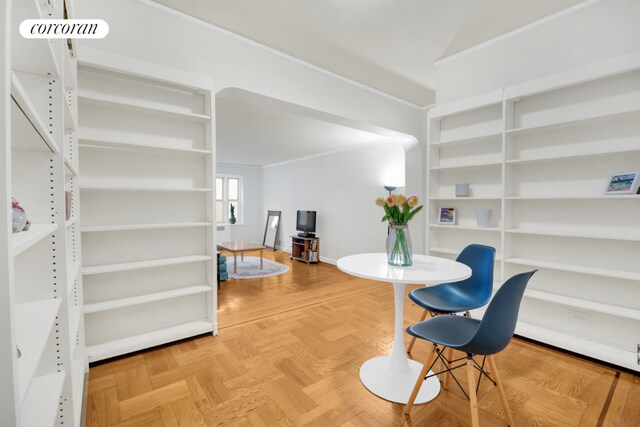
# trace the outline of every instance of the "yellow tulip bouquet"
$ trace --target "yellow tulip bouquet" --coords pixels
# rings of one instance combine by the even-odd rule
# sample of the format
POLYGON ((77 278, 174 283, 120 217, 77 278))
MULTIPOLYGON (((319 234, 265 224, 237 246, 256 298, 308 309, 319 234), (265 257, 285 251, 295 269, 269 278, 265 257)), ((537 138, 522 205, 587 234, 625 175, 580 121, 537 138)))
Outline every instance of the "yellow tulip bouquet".
POLYGON ((383 207, 385 214, 381 221, 389 221, 389 235, 387 243, 387 250, 388 264, 396 266, 412 266, 412 250, 408 226, 408 222, 421 210, 423 206, 417 206, 419 202, 417 196, 404 197, 406 196, 399 194, 397 195, 391 195, 386 198, 376 198, 376 205, 383 207))

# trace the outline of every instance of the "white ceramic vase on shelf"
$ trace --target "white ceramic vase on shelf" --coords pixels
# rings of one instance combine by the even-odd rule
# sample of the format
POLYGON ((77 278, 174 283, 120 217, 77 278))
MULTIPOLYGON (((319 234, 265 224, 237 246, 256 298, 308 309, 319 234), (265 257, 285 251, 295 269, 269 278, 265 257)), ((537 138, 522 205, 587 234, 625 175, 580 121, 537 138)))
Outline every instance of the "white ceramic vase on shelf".
POLYGON ((491 223, 491 219, 492 211, 491 209, 476 209, 475 214, 476 212, 476 216, 477 224, 478 228, 486 228, 490 227, 491 223))

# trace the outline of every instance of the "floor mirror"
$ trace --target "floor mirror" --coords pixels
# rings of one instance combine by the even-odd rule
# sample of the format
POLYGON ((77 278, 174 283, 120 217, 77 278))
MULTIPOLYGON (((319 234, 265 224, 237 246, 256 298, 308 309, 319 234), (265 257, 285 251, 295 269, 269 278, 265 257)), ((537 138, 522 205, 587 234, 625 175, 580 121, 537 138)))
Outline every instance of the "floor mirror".
POLYGON ((265 228, 264 236, 262 245, 275 251, 276 249, 276 244, 277 234, 280 222, 281 211, 268 211, 267 220, 265 228))

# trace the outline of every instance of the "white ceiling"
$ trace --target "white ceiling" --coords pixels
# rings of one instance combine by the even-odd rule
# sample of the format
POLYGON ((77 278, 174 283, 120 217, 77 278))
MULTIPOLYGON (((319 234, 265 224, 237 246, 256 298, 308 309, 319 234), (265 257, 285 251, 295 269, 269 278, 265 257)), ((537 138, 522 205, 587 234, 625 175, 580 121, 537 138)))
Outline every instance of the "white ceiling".
POLYGON ((153 0, 218 26, 335 73, 421 106, 434 103, 435 76, 434 63, 437 59, 465 49, 585 0, 327 0, 320 1, 274 0, 153 0))
POLYGON ((297 106, 236 89, 228 89, 216 95, 216 162, 223 164, 258 166, 264 166, 302 158, 328 152, 355 148, 359 146, 388 139, 387 137, 294 112, 297 106))

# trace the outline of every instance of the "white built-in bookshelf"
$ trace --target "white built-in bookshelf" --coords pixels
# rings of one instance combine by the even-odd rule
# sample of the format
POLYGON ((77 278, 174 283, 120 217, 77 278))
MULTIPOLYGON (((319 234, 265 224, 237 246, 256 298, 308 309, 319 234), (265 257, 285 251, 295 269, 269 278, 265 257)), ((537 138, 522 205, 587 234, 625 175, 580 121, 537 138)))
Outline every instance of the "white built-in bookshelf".
POLYGON ((10 53, 0 59, 1 95, 0 130, 3 134, 0 160, 2 164, 0 200, 5 207, 10 206, 12 195, 20 202, 32 224, 27 231, 12 233, 10 209, 2 209, 0 239, 1 279, 0 362, 0 380, 3 385, 0 395, 0 425, 32 426, 77 425, 82 424, 84 387, 88 365, 84 350, 84 329, 82 315, 82 279, 79 274, 81 263, 79 220, 77 117, 77 66, 74 49, 69 47, 66 40, 28 40, 19 36, 18 26, 24 19, 39 18, 60 19, 73 16, 73 5, 70 0, 51 2, 31 0, 0 1, 2 22, 0 33, 1 51, 10 53), (65 190, 71 193, 70 218, 66 216, 65 190))
POLYGON ((213 217, 214 189, 214 127, 211 89, 208 81, 131 59, 84 49, 80 58, 78 100, 80 111, 80 163, 83 172, 80 185, 83 215, 80 229, 82 233, 84 312, 88 361, 97 361, 207 332, 217 334, 216 319, 217 296, 213 217))
POLYGON ((429 217, 428 237, 429 251, 435 255, 454 257, 469 243, 493 245, 497 251, 495 279, 499 284, 517 272, 539 269, 525 294, 516 333, 534 339, 634 370, 640 370, 640 265, 637 261, 640 250, 640 195, 603 195, 605 185, 612 174, 640 170, 640 54, 632 54, 434 108, 429 113, 428 171, 427 178, 429 217), (438 208, 456 208, 457 225, 437 225, 438 208), (474 213, 479 207, 493 210, 491 228, 478 228, 474 213), (471 197, 455 197, 455 183, 470 183, 471 197))

